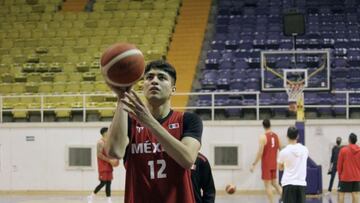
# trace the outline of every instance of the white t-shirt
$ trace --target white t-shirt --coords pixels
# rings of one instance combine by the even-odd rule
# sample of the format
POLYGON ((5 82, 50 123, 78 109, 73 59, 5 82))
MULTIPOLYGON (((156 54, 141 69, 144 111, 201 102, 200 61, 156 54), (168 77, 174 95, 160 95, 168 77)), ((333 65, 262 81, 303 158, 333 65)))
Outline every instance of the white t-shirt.
POLYGON ((308 149, 303 145, 298 143, 296 144, 290 144, 280 151, 278 158, 278 163, 280 163, 284 164, 284 172, 281 181, 282 186, 289 185, 307 186, 306 185, 306 173, 307 169, 308 149))

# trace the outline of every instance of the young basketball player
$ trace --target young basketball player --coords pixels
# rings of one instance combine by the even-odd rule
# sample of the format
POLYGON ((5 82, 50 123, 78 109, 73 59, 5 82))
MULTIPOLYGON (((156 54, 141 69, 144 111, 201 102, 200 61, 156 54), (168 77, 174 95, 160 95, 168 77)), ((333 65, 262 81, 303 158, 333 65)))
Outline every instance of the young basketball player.
POLYGON ((306 178, 307 162, 309 152, 307 148, 303 145, 301 143, 297 143, 298 135, 298 131, 296 127, 292 126, 289 127, 287 132, 288 144, 285 148, 280 151, 278 161, 278 165, 279 169, 284 171, 283 175, 281 179, 281 184, 283 188, 282 199, 284 203, 305 203, 306 178))
POLYGON ((150 202, 173 203, 195 203, 192 185, 190 168, 194 163, 201 145, 202 125, 201 119, 196 114, 185 112, 185 113, 172 110, 170 105, 171 97, 175 91, 176 75, 175 69, 168 63, 161 60, 149 62, 145 69, 143 91, 146 100, 142 102, 138 95, 128 87, 126 88, 112 88, 118 94, 119 100, 115 114, 109 131, 110 137, 110 141, 108 146, 110 154, 124 159, 126 171, 125 200, 126 203, 146 203, 150 202))
POLYGON ((117 160, 111 158, 106 155, 105 150, 105 144, 108 136, 107 135, 108 128, 105 127, 101 128, 100 133, 102 136, 100 140, 98 141, 97 146, 97 153, 98 169, 100 184, 94 189, 93 193, 89 196, 88 197, 88 203, 92 203, 93 199, 94 196, 105 186, 106 186, 105 190, 107 198, 107 202, 110 203, 112 202, 111 197, 111 184, 113 177, 113 166, 117 160))
POLYGON ((357 136, 353 133, 351 133, 348 140, 349 144, 341 149, 339 154, 337 166, 337 170, 339 175, 338 196, 338 203, 344 203, 344 199, 345 193, 351 193, 352 197, 352 203, 359 203, 360 181, 360 147, 356 144, 357 140, 357 136))
POLYGON ((281 194, 281 188, 277 181, 277 155, 280 148, 280 142, 276 133, 271 130, 271 124, 269 119, 264 119, 262 123, 266 134, 261 135, 259 139, 259 146, 255 161, 253 163, 250 169, 251 172, 253 172, 257 164, 261 158, 262 179, 264 183, 265 189, 269 202, 273 203, 273 194, 272 190, 275 189, 280 196, 281 194))

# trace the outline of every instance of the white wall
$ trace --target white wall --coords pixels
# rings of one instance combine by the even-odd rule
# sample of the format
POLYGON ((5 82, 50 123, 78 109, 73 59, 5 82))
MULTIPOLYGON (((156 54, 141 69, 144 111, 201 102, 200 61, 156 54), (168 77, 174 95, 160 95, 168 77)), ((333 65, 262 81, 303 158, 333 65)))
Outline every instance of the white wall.
MULTIPOLYGON (((67 145, 91 145, 95 147, 96 143, 100 136, 99 129, 110 123, 71 123, 37 124, 27 123, 23 124, 0 124, 0 190, 93 190, 98 183, 96 166, 91 170, 67 170, 65 162, 65 150, 67 145), (26 142, 26 136, 34 136, 36 141, 26 142)), ((215 183, 218 190, 223 190, 226 184, 235 183, 240 190, 262 190, 263 186, 260 180, 260 164, 254 173, 249 172, 250 165, 254 159, 257 149, 259 135, 263 133, 260 121, 218 121, 216 122, 204 122, 204 129, 201 152, 208 156, 211 162, 210 148, 215 144, 239 144, 241 148, 241 168, 235 170, 213 169, 215 183)), ((305 129, 305 141, 311 156, 317 163, 323 165, 323 190, 328 187, 329 177, 326 173, 328 168, 331 150, 337 136, 343 137, 343 144, 347 144, 348 133, 353 132, 360 136, 360 120, 349 121, 341 120, 324 120, 322 121, 307 121, 305 129)), ((272 121, 273 130, 279 134, 282 143, 286 144, 285 134, 288 126, 295 121, 272 121)), ((125 170, 121 164, 115 171, 114 176, 115 178, 112 185, 113 190, 123 190, 125 170)), ((334 186, 338 183, 336 179, 334 186)))

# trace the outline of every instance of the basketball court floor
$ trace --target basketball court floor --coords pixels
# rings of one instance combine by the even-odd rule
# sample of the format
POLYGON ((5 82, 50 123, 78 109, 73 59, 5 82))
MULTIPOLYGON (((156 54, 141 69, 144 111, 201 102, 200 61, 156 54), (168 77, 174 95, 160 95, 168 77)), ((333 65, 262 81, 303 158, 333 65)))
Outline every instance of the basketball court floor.
MULTIPOLYGON (((0 194, 0 203, 87 203, 86 195, 33 195, 16 195, 0 194)), ((266 203, 267 201, 266 196, 257 194, 255 195, 241 194, 229 195, 221 194, 216 196, 216 203, 238 203, 242 202, 251 203, 266 203)), ((336 193, 333 193, 327 196, 308 197, 306 203, 337 203, 337 198, 336 193)), ((93 203, 106 203, 106 197, 102 194, 98 195, 100 196, 95 197, 93 203)), ((118 194, 114 194, 112 198, 114 203, 119 203, 123 202, 123 196, 118 194)), ((350 195, 346 195, 345 202, 351 202, 350 195)), ((275 198, 278 199, 278 197, 275 198)))

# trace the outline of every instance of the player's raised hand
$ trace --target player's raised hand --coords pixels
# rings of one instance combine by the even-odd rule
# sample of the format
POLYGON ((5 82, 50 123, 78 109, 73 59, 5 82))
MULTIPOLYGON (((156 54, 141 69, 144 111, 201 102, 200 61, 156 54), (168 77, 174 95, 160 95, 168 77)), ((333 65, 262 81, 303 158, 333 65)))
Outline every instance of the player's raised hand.
POLYGON ((122 97, 121 102, 125 104, 124 110, 128 112, 130 116, 137 118, 139 122, 143 124, 143 126, 148 127, 149 127, 149 125, 154 119, 150 111, 147 107, 141 100, 137 94, 136 95, 135 91, 131 90, 130 93, 126 92, 125 93, 125 98, 123 98, 122 97))
POLYGON ((118 87, 107 83, 108 85, 111 89, 120 99, 125 97, 125 92, 129 92, 131 90, 132 86, 122 87, 118 87))

